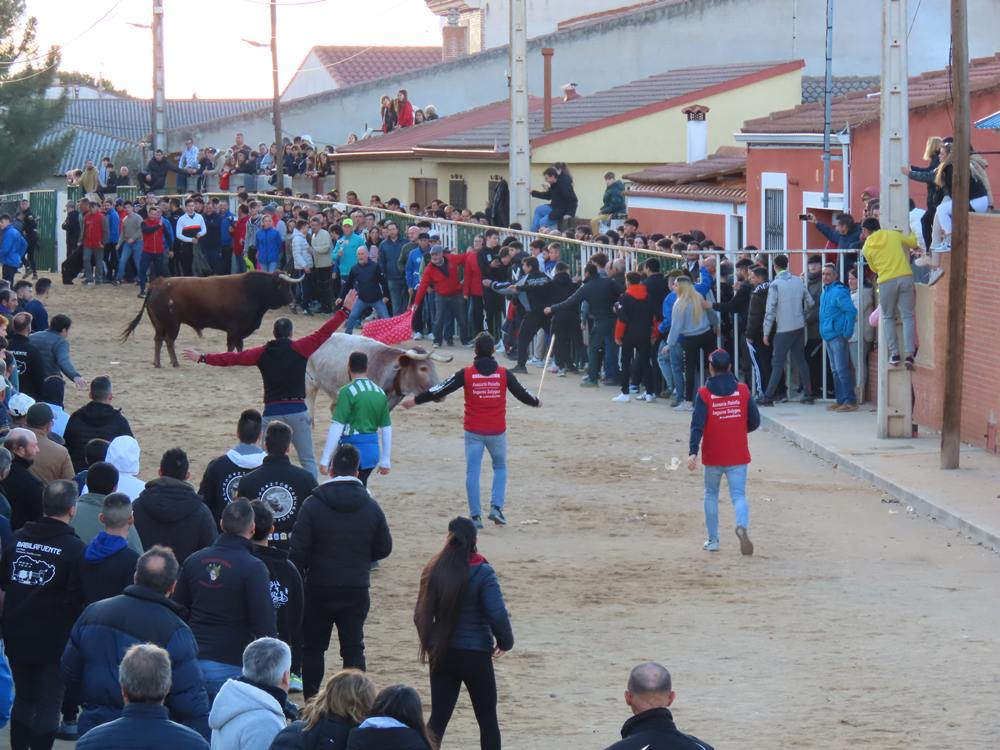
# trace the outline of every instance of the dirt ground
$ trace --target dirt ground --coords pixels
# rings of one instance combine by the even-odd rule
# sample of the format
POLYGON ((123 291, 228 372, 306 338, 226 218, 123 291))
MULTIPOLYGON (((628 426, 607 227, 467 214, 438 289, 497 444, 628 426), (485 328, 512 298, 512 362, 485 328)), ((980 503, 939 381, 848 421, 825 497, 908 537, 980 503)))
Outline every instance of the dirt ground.
MULTIPOLYGON (((763 431, 752 437, 751 532, 758 554, 740 557, 728 505, 721 510, 723 549, 705 554, 699 473, 669 469, 672 457, 685 458, 689 415, 673 413, 664 403, 611 403, 612 389, 581 390, 575 378, 548 377, 540 411, 510 401, 508 528, 486 528, 479 546, 498 572, 515 628, 516 648, 498 664, 501 724, 506 747, 554 750, 600 749, 615 741, 629 712, 621 698, 628 672, 638 661, 657 660, 670 668, 678 695, 674 709, 679 726, 721 748, 995 748, 1000 734, 1000 558, 885 499, 880 493, 763 431)), ((209 460, 230 447, 239 410, 260 404, 261 386, 256 370, 195 367, 152 369, 152 329, 146 320, 132 340, 120 345, 116 336, 140 307, 133 288, 91 288, 55 286, 49 308, 73 316, 72 354, 85 378, 107 373, 143 448, 143 478, 152 478, 162 450, 180 445, 190 453, 195 481, 209 460)), ((393 554, 374 578, 367 642, 368 667, 379 686, 400 682, 414 684, 429 703, 426 670, 418 662, 412 614, 420 568, 442 543, 448 519, 465 511, 460 396, 442 404, 395 412, 393 471, 372 481, 372 492, 386 511, 396 544, 393 554)), ((463 694, 444 743, 445 748, 479 747, 471 707, 463 694)), ((180 345, 224 350, 224 336, 209 331, 201 342, 185 327, 180 345)), ((270 314, 249 344, 262 344, 275 316, 270 314)), ((321 397, 317 435, 324 434, 330 416, 321 397)), ((296 333, 311 331, 321 320, 298 317, 296 333)), ((85 395, 68 388, 67 410, 83 404, 85 395)), ((538 387, 538 369, 522 379, 532 391, 538 387)), ((327 660, 331 670, 340 665, 335 642, 327 660)), ((459 349, 454 367, 468 361, 468 351, 459 349)), ((454 366, 438 365, 443 376, 454 366)))

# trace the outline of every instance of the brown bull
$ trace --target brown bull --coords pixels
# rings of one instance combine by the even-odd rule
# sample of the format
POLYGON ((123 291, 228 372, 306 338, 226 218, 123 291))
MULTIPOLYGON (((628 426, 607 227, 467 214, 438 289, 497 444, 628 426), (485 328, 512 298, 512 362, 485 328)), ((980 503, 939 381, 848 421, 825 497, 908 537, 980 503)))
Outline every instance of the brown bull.
POLYGON ((239 274, 204 278, 188 277, 159 278, 153 282, 138 314, 123 332, 121 338, 122 343, 133 333, 141 322, 143 313, 147 311, 155 333, 154 367, 160 367, 161 348, 165 341, 172 366, 179 367, 174 346, 181 324, 190 325, 201 337, 203 329, 210 328, 225 331, 227 335, 227 351, 243 350, 243 340, 259 328, 265 312, 291 304, 293 298, 291 285, 302 282, 280 273, 250 272, 239 274))

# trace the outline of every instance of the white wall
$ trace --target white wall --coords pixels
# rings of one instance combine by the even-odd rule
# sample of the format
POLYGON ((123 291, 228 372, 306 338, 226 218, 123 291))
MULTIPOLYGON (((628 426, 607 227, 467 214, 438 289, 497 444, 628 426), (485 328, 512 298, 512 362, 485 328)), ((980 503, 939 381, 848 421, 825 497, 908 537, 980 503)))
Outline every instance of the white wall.
MULTIPOLYGON (((619 7, 635 4, 635 0, 531 0, 527 3, 529 36, 545 35, 555 31, 559 23, 568 19, 600 12, 619 7)), ((489 0, 480 0, 480 2, 466 2, 473 7, 481 7, 485 10, 484 17, 484 35, 487 49, 508 44, 509 38, 509 1, 489 0)))
POLYGON ((298 98, 333 90, 337 87, 336 83, 324 67, 314 51, 310 51, 282 94, 282 101, 287 101, 298 98))

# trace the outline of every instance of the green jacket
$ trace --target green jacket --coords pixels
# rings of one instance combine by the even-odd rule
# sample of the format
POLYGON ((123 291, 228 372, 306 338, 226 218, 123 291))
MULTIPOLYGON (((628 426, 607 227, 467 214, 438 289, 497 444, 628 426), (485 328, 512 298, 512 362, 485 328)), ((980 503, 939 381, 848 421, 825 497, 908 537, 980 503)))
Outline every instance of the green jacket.
POLYGON ((616 180, 612 185, 608 186, 604 192, 602 205, 599 212, 602 214, 611 216, 617 214, 624 214, 626 211, 626 203, 624 194, 625 188, 624 183, 620 180, 616 180))
MULTIPOLYGON (((100 532, 105 530, 99 519, 103 506, 105 496, 94 492, 89 492, 78 498, 76 512, 71 524, 76 533, 85 544, 89 544, 100 532)), ((128 534, 128 546, 140 555, 144 552, 140 538, 134 526, 130 526, 128 534)))

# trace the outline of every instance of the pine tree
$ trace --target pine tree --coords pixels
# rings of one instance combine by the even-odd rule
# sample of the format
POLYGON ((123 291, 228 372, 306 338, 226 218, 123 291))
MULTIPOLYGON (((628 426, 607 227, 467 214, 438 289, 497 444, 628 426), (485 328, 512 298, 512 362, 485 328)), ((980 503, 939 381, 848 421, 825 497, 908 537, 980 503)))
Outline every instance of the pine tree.
POLYGON ((25 0, 0 0, 0 194, 31 187, 53 175, 60 159, 73 137, 72 131, 41 140, 62 117, 66 107, 66 99, 45 100, 45 91, 56 75, 59 62, 58 50, 53 47, 45 54, 39 54, 36 40, 37 20, 33 17, 25 18, 25 0))

